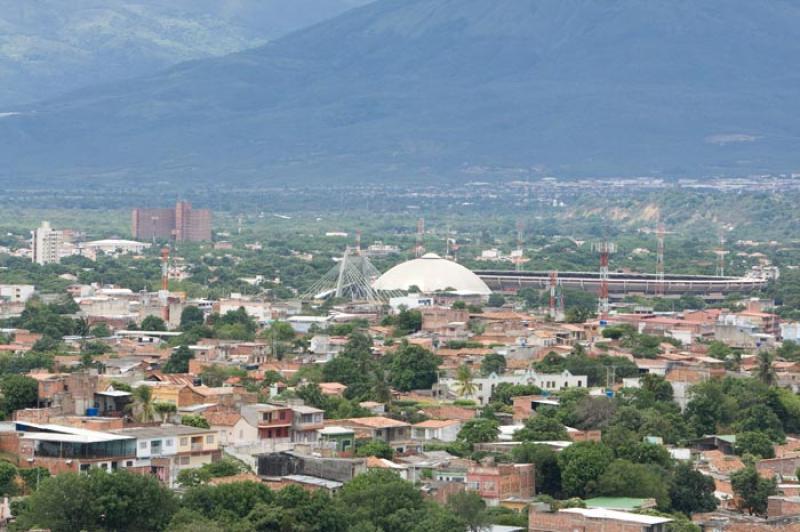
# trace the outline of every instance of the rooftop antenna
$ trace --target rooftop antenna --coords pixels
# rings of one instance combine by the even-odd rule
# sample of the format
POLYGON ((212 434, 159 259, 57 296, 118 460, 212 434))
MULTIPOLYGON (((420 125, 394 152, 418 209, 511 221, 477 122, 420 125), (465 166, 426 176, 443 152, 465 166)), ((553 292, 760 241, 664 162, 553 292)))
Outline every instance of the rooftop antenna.
POLYGON ((593 244, 594 251, 598 252, 600 259, 599 282, 598 313, 600 320, 605 320, 608 316, 610 308, 609 301, 609 256, 616 251, 616 244, 606 241, 593 244))

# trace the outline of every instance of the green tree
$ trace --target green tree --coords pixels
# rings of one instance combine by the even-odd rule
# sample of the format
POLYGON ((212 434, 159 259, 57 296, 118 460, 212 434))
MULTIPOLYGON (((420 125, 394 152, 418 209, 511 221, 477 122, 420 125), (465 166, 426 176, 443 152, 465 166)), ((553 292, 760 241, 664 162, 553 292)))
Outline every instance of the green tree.
POLYGON ((13 464, 4 461, 0 461, 0 494, 7 496, 12 496, 17 494, 18 488, 16 481, 18 474, 18 469, 13 464))
POLYGON ((503 307, 506 303, 506 298, 502 294, 496 293, 492 293, 489 297, 487 303, 489 307, 503 307))
POLYGON ((714 341, 709 344, 708 349, 708 356, 721 360, 725 360, 733 354, 733 350, 728 345, 723 342, 719 341, 714 341))
POLYGON ((509 383, 501 383, 496 385, 491 397, 491 402, 506 405, 511 405, 513 402, 513 397, 529 395, 538 395, 542 393, 541 389, 534 385, 517 385, 509 383))
POLYGON ((166 373, 189 373, 189 361, 195 357, 188 345, 181 345, 172 351, 168 360, 162 369, 166 373))
POLYGON ((180 324, 180 330, 185 331, 204 325, 205 321, 205 316, 202 310, 196 306, 191 305, 186 307, 181 311, 180 324))
POLYGON ((153 421, 156 417, 157 413, 154 400, 152 396, 152 390, 146 385, 141 385, 133 390, 132 394, 133 402, 126 407, 136 420, 143 423, 147 423, 153 421))
POLYGON ((356 456, 361 457, 368 457, 372 456, 391 460, 394 455, 394 451, 389 444, 381 440, 372 440, 356 448, 356 456))
POLYGON ((344 396, 349 399, 366 400, 371 398, 371 393, 376 384, 374 379, 382 373, 372 355, 372 339, 363 333, 355 332, 350 335, 347 343, 341 353, 324 365, 322 372, 322 378, 327 382, 339 382, 348 386, 344 396))
POLYGON ((414 333, 422 329, 422 315, 420 311, 403 309, 394 318, 394 335, 399 337, 414 333))
POLYGON ((476 390, 471 369, 467 364, 462 364, 458 369, 456 373, 457 388, 457 392, 461 397, 468 396, 472 396, 476 390))
POLYGON ((504 356, 496 353, 492 353, 483 357, 480 368, 482 375, 487 376, 493 373, 500 375, 504 373, 506 369, 506 360, 504 356))
POLYGON ((662 376, 650 373, 648 373, 641 378, 640 381, 641 390, 652 394, 654 401, 659 402, 671 402, 673 399, 673 389, 671 383, 662 376))
POLYGON ((183 507, 187 509, 198 513, 206 518, 216 520, 221 518, 230 519, 242 519, 248 516, 258 504, 273 504, 275 497, 274 493, 268 487, 261 483, 246 481, 218 485, 214 486, 203 484, 192 487, 185 492, 182 501, 183 507))
POLYGON ((682 463, 676 466, 670 485, 669 495, 674 510, 690 516, 694 513, 714 511, 719 503, 714 495, 715 489, 714 479, 696 470, 690 464, 682 463))
POLYGON ((743 456, 749 454, 756 456, 762 459, 767 459, 776 457, 773 445, 769 437, 765 433, 752 431, 741 433, 736 435, 736 442, 734 448, 737 455, 743 456))
POLYGON ((430 389, 437 379, 437 371, 440 361, 434 354, 420 346, 404 343, 390 357, 388 366, 389 374, 389 381, 392 386, 401 391, 408 391, 416 389, 430 389))
POLYGON ((39 488, 28 498, 26 507, 18 518, 19 525, 22 529, 35 528, 46 528, 66 532, 78 532, 84 530, 121 530, 144 531, 165 529, 177 507, 175 496, 154 477, 130 473, 124 470, 109 473, 93 469, 89 474, 64 473, 41 482, 39 488))
POLYGON ((403 480, 393 472, 385 469, 376 469, 357 476, 343 487, 339 493, 339 500, 343 503, 345 510, 351 517, 351 523, 354 527, 368 525, 360 530, 380 530, 384 532, 405 532, 413 529, 422 516, 426 507, 421 494, 412 484, 403 480))
POLYGON ((37 466, 32 468, 26 468, 18 470, 18 474, 25 484, 25 492, 29 494, 38 489, 40 483, 51 476, 49 470, 46 468, 37 466))
POLYGON ((613 459, 613 452, 605 444, 587 441, 574 443, 559 454, 558 461, 562 476, 561 481, 564 494, 568 497, 583 497, 591 493, 595 490, 597 482, 613 459))
POLYGON ((606 496, 654 498, 657 502, 659 509, 666 510, 670 508, 669 490, 664 478, 663 470, 651 465, 638 464, 623 460, 615 460, 609 465, 598 479, 593 493, 606 496))
POLYGON ((498 436, 498 425, 497 421, 483 418, 475 418, 464 423, 458 434, 458 439, 470 445, 478 443, 482 443, 495 441, 498 436))
POLYGON ((565 441, 569 439, 566 427, 560 422, 556 418, 540 414, 529 418, 524 422, 524 427, 514 433, 514 439, 520 441, 528 442, 545 441, 565 441))
POLYGON ((181 415, 181 424, 186 426, 209 429, 210 426, 207 420, 203 417, 199 415, 181 415))
POLYGON ((535 465, 536 485, 537 492, 546 494, 553 497, 559 497, 561 490, 561 473, 556 452, 548 446, 530 443, 522 443, 524 444, 513 447, 511 455, 512 459, 515 463, 531 463, 535 465))
POLYGON ((447 506, 454 514, 461 517, 467 523, 467 529, 471 532, 482 532, 489 523, 488 516, 486 513, 486 504, 477 492, 463 491, 451 495, 447 500, 447 506))
POLYGON ((151 315, 146 317, 142 320, 141 327, 142 331, 167 331, 167 326, 165 322, 161 317, 151 315))
POLYGON ((15 411, 37 405, 38 393, 38 382, 32 378, 20 375, 7 375, 0 383, 3 395, 2 402, 4 413, 8 417, 15 411))
POLYGON ((761 477, 755 467, 751 465, 731 474, 731 482, 734 492, 740 499, 740 503, 742 508, 748 511, 750 515, 766 515, 768 501, 768 497, 777 493, 777 485, 774 479, 768 479, 761 477))
POLYGON ((91 330, 91 335, 97 338, 109 338, 112 334, 107 324, 103 323, 96 324, 91 330))
POLYGON ((768 386, 775 385, 777 378, 773 365, 774 355, 768 351, 763 350, 758 353, 757 358, 756 376, 759 381, 768 386))

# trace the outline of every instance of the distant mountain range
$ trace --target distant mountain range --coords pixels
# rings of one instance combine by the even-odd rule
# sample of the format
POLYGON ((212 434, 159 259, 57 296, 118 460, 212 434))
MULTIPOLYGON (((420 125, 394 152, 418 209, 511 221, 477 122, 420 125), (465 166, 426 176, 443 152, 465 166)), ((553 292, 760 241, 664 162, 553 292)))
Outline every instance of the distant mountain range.
POLYGON ((138 182, 306 182, 523 178, 545 175, 659 175, 673 177, 800 171, 800 71, 795 67, 800 53, 800 3, 791 0, 380 0, 254 49, 216 58, 188 62, 136 80, 95 86, 44 103, 9 109, 0 122, 0 178, 62 182, 69 179, 138 182))
POLYGON ((36 101, 84 86, 148 74, 183 61, 222 55, 258 46, 293 31, 332 17, 350 8, 365 4, 370 0, 0 0, 0 112, 4 106, 36 101))

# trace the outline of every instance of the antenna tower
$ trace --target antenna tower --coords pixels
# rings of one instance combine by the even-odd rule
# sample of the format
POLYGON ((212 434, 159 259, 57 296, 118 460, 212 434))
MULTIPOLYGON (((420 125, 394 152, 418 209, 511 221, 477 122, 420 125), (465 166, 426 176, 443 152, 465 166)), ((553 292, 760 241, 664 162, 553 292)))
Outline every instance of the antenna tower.
POLYGON ((168 287, 169 279, 169 255, 170 251, 168 247, 164 247, 161 251, 162 272, 161 283, 161 290, 159 296, 161 302, 162 318, 166 323, 169 319, 169 285, 168 287))
POLYGON ((720 277, 725 277, 725 255, 728 253, 725 249, 725 243, 726 241, 723 233, 720 231, 719 238, 719 244, 717 249, 715 252, 717 258, 716 275, 720 277))
POLYGON ((524 225, 523 221, 519 219, 516 224, 517 255, 515 258, 515 267, 516 271, 521 271, 523 262, 523 237, 524 225))
POLYGON ((561 282, 558 277, 558 271, 554 270, 549 273, 549 287, 550 291, 549 304, 549 314, 551 318, 555 320, 562 316, 563 316, 563 296, 561 282))
POLYGON ((609 256, 616 251, 616 245, 605 240, 604 242, 596 243, 593 247, 600 257, 599 284, 598 311, 599 318, 603 320, 607 318, 610 309, 609 300, 609 288, 608 284, 609 276, 609 256))
POLYGON ((423 255, 425 251, 424 246, 424 218, 419 218, 417 224, 417 230, 415 251, 415 255, 418 259, 423 255))
POLYGON ((357 230, 356 233, 355 247, 355 251, 357 256, 361 256, 362 254, 361 240, 362 234, 361 230, 357 230))

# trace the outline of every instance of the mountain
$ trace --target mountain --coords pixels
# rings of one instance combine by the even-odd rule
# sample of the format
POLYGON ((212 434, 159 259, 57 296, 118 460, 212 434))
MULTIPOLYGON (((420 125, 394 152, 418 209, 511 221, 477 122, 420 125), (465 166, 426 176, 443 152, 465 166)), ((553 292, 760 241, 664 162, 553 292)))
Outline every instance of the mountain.
POLYGON ((71 0, 0 0, 0 107, 39 100, 82 86, 148 74, 183 61, 227 54, 260 45, 293 31, 332 17, 348 9, 366 3, 371 0, 71 0))
POLYGON ((227 56, 184 63, 154 75, 120 83, 97 86, 26 108, 12 109, 0 122, 0 177, 58 182, 69 179, 153 183, 315 182, 519 178, 540 175, 659 175, 673 177, 800 171, 800 134, 797 59, 800 55, 800 5, 794 0, 380 0, 262 46, 227 56))

